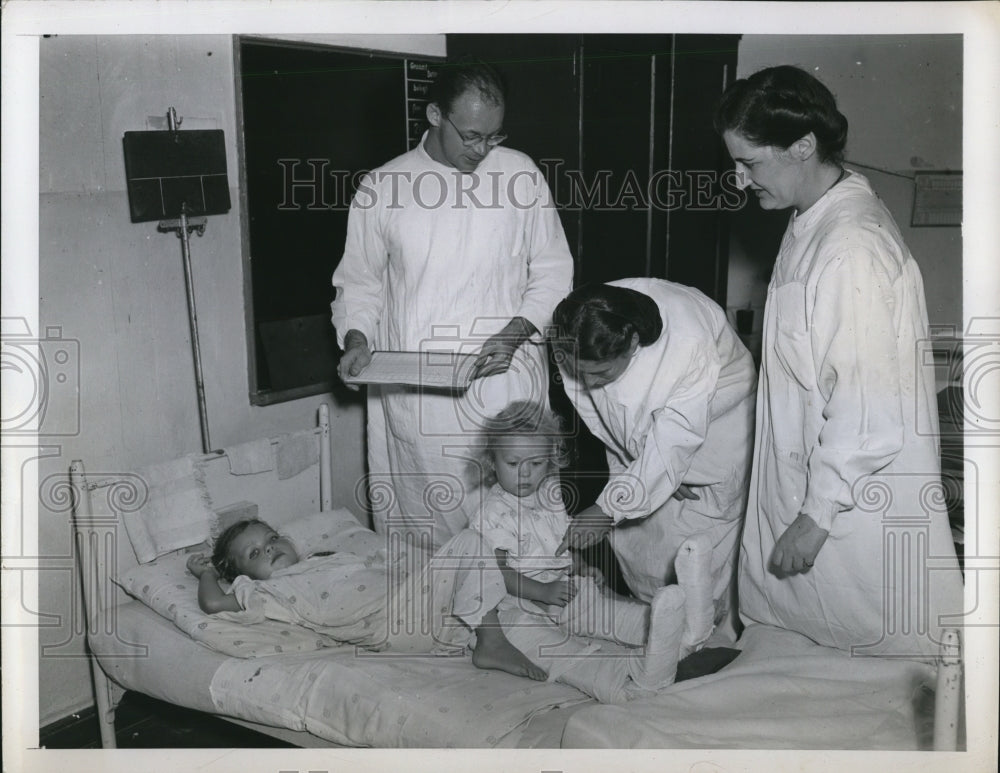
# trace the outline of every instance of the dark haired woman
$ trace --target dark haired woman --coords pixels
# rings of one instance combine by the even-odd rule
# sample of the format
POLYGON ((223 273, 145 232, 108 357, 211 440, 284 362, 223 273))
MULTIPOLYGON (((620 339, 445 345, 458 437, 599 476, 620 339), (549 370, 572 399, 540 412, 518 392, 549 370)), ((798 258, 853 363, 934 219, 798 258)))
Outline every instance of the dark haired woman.
POLYGON ((703 560, 711 560, 715 617, 697 638, 702 638, 734 611, 730 598, 740 524, 745 506, 753 433, 756 375, 752 359, 728 323, 722 310, 698 290, 661 280, 636 278, 579 288, 557 305, 553 343, 567 394, 586 425, 606 445, 611 476, 595 506, 577 515, 563 544, 579 548, 608 535, 630 589, 647 602, 660 586, 675 582, 679 547, 690 537, 700 535, 708 548, 703 560))
POLYGON ((916 360, 919 343, 928 333, 921 275, 892 218, 863 176, 842 169, 848 124, 828 89, 805 71, 781 65, 736 82, 722 96, 715 122, 746 185, 756 194, 763 209, 793 209, 775 264, 766 305, 754 464, 740 566, 740 611, 745 619, 796 630, 823 644, 870 654, 920 655, 936 653, 940 612, 961 613, 961 584, 945 511, 931 508, 923 493, 938 484, 937 413, 933 377, 916 360), (939 564, 932 573, 921 562, 930 555, 939 564))

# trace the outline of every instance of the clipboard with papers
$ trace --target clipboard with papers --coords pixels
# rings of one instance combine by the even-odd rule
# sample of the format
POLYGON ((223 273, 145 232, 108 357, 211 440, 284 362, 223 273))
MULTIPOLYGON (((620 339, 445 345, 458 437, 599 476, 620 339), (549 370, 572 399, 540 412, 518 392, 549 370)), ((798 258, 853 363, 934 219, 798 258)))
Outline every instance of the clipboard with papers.
POLYGON ((424 351, 375 351, 368 366, 357 375, 345 378, 345 383, 356 384, 406 385, 446 389, 465 390, 470 386, 474 370, 474 365, 477 355, 457 352, 428 350, 424 351))

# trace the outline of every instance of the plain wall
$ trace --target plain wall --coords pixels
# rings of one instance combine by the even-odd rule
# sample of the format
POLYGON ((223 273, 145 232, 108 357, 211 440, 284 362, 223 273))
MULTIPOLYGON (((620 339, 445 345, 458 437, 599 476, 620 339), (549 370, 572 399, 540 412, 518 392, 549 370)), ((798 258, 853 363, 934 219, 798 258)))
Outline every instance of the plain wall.
MULTIPOLYGON (((338 404, 330 394, 262 407, 250 405, 239 201, 233 40, 232 36, 61 36, 45 37, 40 43, 40 226, 39 273, 41 330, 78 343, 79 357, 68 369, 69 378, 51 389, 46 420, 79 432, 58 439, 38 464, 39 482, 64 478, 72 459, 82 459, 91 473, 126 471, 201 450, 201 436, 180 240, 172 233, 158 233, 155 223, 131 224, 125 187, 122 135, 125 131, 161 128, 169 106, 185 121, 181 128, 217 128, 225 132, 232 211, 209 218, 204 237, 191 236, 192 265, 211 444, 216 448, 314 426, 320 402, 331 404, 336 491, 344 492, 340 503, 352 505, 354 485, 364 473, 362 401, 338 404)), ((93 703, 72 564, 70 514, 66 503, 42 485, 37 539, 48 570, 38 573, 40 614, 39 721, 42 726, 93 703)), ((294 38, 337 46, 443 56, 444 36, 326 36, 294 38)))
MULTIPOLYGON (((912 176, 917 171, 962 170, 963 50, 960 35, 892 36, 831 36, 746 35, 740 41, 737 76, 743 78, 765 67, 793 63, 814 74, 833 92, 850 125, 845 165, 865 175, 888 207, 923 274, 930 324, 962 326, 962 244, 960 227, 910 227, 914 182, 898 175, 912 176)), ((767 284, 777 247, 771 240, 779 238, 789 215, 762 214, 752 198, 737 217, 731 241, 727 304, 731 310, 749 305, 755 309, 755 328, 760 329, 767 284)))

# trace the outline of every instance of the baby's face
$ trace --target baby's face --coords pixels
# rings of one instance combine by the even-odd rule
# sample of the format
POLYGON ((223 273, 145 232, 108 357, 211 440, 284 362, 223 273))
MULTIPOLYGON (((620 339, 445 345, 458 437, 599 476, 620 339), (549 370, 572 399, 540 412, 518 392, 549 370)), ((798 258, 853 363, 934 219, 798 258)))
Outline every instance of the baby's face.
POLYGON ((230 549, 230 556, 237 569, 238 574, 242 574, 254 579, 268 579, 274 571, 294 565, 300 560, 292 544, 285 538, 279 535, 267 525, 254 523, 250 525, 231 542, 230 549))
POLYGON ((493 452, 493 460, 498 482, 505 491, 521 497, 533 494, 538 488, 550 470, 551 459, 553 448, 550 440, 529 435, 523 436, 514 435, 500 440, 493 452))

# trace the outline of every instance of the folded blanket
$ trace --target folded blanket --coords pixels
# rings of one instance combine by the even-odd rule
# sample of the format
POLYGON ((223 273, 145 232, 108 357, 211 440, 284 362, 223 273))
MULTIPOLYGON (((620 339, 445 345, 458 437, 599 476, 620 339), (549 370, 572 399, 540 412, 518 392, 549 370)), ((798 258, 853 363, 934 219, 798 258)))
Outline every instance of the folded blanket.
POLYGON ((279 440, 276 452, 278 475, 279 480, 287 479, 295 476, 318 462, 319 458, 319 450, 314 438, 307 436, 296 435, 283 438, 279 440))
POLYGON ((208 539, 215 518, 200 465, 190 455, 172 461, 144 468, 136 473, 146 485, 146 500, 137 511, 125 513, 123 518, 127 533, 140 563, 145 563, 174 550, 208 539))
POLYGON ((231 473, 235 475, 246 475, 269 471, 274 469, 274 452, 270 439, 265 438, 240 444, 224 450, 229 460, 231 473))

